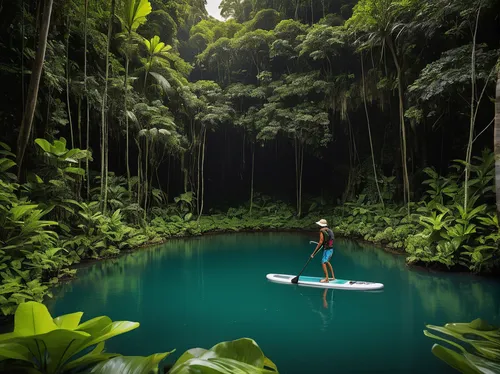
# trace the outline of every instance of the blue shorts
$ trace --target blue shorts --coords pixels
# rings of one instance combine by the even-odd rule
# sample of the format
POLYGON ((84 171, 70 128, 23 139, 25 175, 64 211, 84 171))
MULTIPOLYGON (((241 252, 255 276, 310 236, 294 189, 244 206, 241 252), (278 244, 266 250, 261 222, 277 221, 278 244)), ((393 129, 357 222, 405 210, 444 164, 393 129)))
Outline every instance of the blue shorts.
POLYGON ((333 249, 329 249, 327 250, 323 250, 322 263, 324 263, 329 262, 333 254, 333 249))

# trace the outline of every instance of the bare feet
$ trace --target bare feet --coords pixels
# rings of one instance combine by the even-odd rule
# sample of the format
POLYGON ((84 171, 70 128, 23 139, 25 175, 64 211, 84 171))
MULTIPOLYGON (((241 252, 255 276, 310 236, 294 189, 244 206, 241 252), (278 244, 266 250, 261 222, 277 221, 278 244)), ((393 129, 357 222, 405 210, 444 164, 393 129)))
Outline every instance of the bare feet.
POLYGON ((329 279, 327 278, 323 278, 325 279, 321 279, 320 282, 323 283, 328 283, 329 281, 329 279))

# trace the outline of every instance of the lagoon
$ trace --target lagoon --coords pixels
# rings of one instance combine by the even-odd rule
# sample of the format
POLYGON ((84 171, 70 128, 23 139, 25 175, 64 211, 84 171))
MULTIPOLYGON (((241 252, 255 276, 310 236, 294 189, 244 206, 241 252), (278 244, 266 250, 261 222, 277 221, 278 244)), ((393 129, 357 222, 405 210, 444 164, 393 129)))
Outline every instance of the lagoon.
MULTIPOLYGON (((145 355, 177 349, 166 361, 171 364, 187 349, 197 347, 209 348, 219 342, 244 337, 253 338, 283 374, 312 373, 456 373, 431 353, 433 341, 422 334, 426 324, 442 325, 448 322, 467 322, 480 317, 495 325, 500 325, 500 282, 465 274, 432 273, 407 268, 403 256, 390 254, 379 248, 345 239, 337 239, 332 264, 337 278, 381 282, 386 286, 382 292, 367 292, 321 289, 271 283, 266 278, 267 273, 298 274, 315 247, 308 241, 318 241, 317 233, 235 233, 184 239, 173 239, 162 245, 139 250, 121 257, 92 264, 78 270, 77 279, 58 286, 47 306, 53 316, 79 311, 84 312, 82 321, 105 314, 113 320, 126 320, 140 322, 140 328, 107 341, 107 351, 130 355, 145 355)), ((309 264, 303 275, 322 276, 320 253, 309 264)))

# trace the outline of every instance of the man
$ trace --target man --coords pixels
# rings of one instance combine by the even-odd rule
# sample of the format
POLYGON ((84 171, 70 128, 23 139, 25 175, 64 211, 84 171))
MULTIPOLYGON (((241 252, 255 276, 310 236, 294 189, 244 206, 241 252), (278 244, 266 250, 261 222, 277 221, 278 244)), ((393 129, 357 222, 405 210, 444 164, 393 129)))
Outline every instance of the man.
POLYGON ((320 249, 323 249, 322 266, 323 270, 325 274, 325 278, 319 281, 323 283, 329 282, 327 264, 332 274, 332 280, 335 280, 334 274, 332 266, 329 262, 333 254, 333 249, 334 235, 332 231, 328 226, 327 222, 324 218, 319 221, 315 223, 321 227, 320 232, 320 238, 319 242, 317 246, 311 255, 312 259, 320 249))

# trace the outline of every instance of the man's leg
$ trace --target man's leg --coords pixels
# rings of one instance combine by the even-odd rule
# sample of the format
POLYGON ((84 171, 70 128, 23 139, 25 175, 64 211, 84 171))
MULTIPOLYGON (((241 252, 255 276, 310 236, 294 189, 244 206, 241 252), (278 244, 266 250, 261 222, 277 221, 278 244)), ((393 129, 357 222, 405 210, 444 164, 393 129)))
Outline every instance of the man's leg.
POLYGON ((327 262, 327 263, 332 274, 332 278, 330 279, 335 280, 334 272, 332 266, 330 262, 327 262))
POLYGON ((323 270, 325 274, 325 278, 320 281, 321 282, 325 282, 323 283, 329 282, 328 273, 327 267, 325 262, 323 262, 322 265, 323 270))
POLYGON ((329 252, 330 252, 326 263, 327 263, 330 270, 332 274, 332 280, 336 280, 335 279, 333 268, 330 262, 331 259, 333 254, 333 250, 329 250, 329 252))
POLYGON ((327 251, 323 251, 322 263, 322 267, 325 274, 325 278, 320 280, 320 282, 325 283, 329 282, 328 272, 326 264, 328 260, 327 251))

